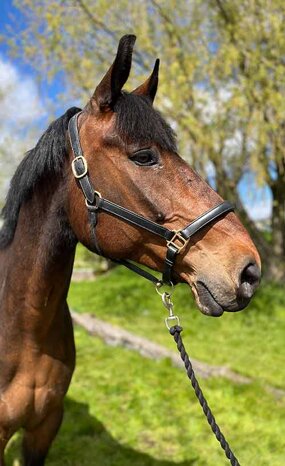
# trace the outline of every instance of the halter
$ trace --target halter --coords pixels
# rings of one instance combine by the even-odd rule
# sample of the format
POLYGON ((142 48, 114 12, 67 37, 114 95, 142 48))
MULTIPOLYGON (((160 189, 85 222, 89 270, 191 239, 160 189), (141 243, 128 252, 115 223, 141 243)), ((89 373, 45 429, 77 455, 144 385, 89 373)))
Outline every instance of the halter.
POLYGON ((207 211, 183 228, 179 230, 171 230, 140 215, 108 200, 103 198, 100 193, 94 189, 88 175, 88 166, 81 147, 78 129, 78 117, 81 111, 70 119, 68 127, 69 136, 74 158, 72 162, 72 171, 74 176, 78 182, 85 198, 85 203, 89 213, 89 218, 91 226, 91 232, 97 254, 102 255, 96 236, 95 231, 97 220, 97 214, 100 212, 105 212, 122 220, 130 224, 137 226, 154 234, 162 238, 166 241, 167 250, 164 265, 164 269, 161 281, 147 271, 142 269, 132 262, 125 260, 111 259, 114 261, 127 267, 136 273, 151 281, 157 285, 166 284, 172 284, 173 280, 172 275, 173 269, 177 255, 185 249, 193 235, 211 223, 219 219, 227 213, 234 210, 234 205, 228 201, 224 201, 213 208, 207 211))

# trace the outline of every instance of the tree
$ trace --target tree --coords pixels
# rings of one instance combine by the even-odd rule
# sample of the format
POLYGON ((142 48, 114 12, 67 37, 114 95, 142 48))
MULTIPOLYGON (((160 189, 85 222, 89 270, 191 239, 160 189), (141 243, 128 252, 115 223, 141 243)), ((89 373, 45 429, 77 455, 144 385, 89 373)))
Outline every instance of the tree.
POLYGON ((9 43, 12 50, 24 56, 38 71, 54 79, 64 76, 68 92, 84 102, 91 94, 96 84, 112 60, 118 40, 124 33, 134 32, 138 37, 139 43, 134 56, 135 63, 133 85, 146 78, 157 55, 162 57, 158 106, 166 114, 178 130, 181 151, 185 153, 197 170, 207 177, 209 164, 214 168, 215 186, 222 196, 236 201, 241 215, 259 248, 268 274, 277 279, 285 278, 285 158, 284 147, 285 101, 284 97, 285 81, 284 65, 285 59, 285 36, 284 32, 285 4, 283 0, 270 1, 266 0, 218 0, 178 1, 141 0, 134 2, 123 1, 111 3, 105 0, 75 0, 71 2, 55 0, 17 0, 16 4, 26 17, 26 28, 10 32, 9 43), (270 241, 259 231, 247 212, 240 197, 238 187, 240 183, 249 172, 253 173, 260 184, 268 186, 272 194, 273 206, 271 221, 272 236, 270 241))

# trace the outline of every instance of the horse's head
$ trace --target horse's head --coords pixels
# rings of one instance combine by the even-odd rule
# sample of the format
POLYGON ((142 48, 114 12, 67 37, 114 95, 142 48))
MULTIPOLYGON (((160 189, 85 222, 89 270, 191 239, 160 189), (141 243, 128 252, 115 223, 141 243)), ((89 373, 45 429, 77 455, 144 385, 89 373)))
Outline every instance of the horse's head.
MULTIPOLYGON (((158 83, 158 60, 149 79, 130 94, 121 90, 129 75, 135 36, 124 36, 120 42, 115 61, 96 89, 94 95, 78 119, 79 135, 83 152, 88 164, 88 173, 93 186, 105 198, 137 213, 172 230, 179 230, 203 213, 221 202, 221 198, 177 153, 174 133, 158 112, 152 106, 158 83)), ((234 213, 227 213, 195 234, 175 262, 174 281, 188 283, 191 287, 198 305, 204 314, 219 316, 225 311, 238 311, 246 306, 258 285, 260 277, 260 261, 258 253, 248 234, 234 213)), ((104 212, 99 212, 96 233, 98 243, 105 256, 118 259, 130 259, 162 272, 167 248, 163 239, 104 212)), ((94 250, 94 243, 82 192, 74 178, 69 179, 70 204, 69 213, 71 224, 79 240, 89 248, 94 250)))

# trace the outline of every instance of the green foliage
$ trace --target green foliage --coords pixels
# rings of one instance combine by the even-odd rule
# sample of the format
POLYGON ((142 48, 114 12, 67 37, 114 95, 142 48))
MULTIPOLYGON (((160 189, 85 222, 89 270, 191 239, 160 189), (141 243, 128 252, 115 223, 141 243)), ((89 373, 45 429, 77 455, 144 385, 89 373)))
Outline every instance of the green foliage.
MULTIPOLYGON (((183 371, 173 368, 168 360, 154 361, 145 359, 131 350, 108 347, 98 339, 87 335, 83 330, 76 328, 77 366, 66 404, 66 413, 63 425, 51 451, 47 465, 93 466, 208 466, 228 464, 209 428, 183 371)), ((284 350, 284 293, 280 287, 273 285, 263 289, 248 309, 237 314, 228 314, 218 319, 203 316, 195 309, 186 286, 178 287, 174 295, 176 310, 182 319, 185 334, 184 338, 190 354, 214 364, 222 363, 254 378, 254 382, 248 385, 238 385, 222 379, 201 380, 201 385, 221 427, 242 464, 264 466, 283 466, 285 459, 284 449, 285 421, 284 398, 277 397, 266 389, 265 382, 285 389, 284 374, 285 355, 284 350)), ((71 306, 78 311, 91 311, 97 315, 175 350, 174 343, 164 326, 164 310, 151 285, 119 268, 94 282, 72 285, 69 298, 71 306)), ((8 454, 8 465, 12 466, 12 459, 18 457, 19 439, 12 441, 8 454)))
POLYGON ((222 2, 216 0, 192 2, 169 0, 163 3, 152 0, 139 1, 134 4, 125 1, 117 3, 78 0, 72 3, 40 0, 18 0, 14 2, 26 17, 26 29, 10 35, 10 44, 14 51, 23 54, 41 72, 45 69, 51 78, 63 69, 77 96, 84 97, 92 92, 101 75, 112 60, 118 39, 123 33, 134 31, 139 39, 138 49, 135 54, 135 81, 143 79, 151 67, 154 58, 159 54, 162 58, 159 103, 178 124, 180 139, 183 134, 192 140, 192 156, 198 162, 206 149, 217 166, 221 164, 228 174, 237 184, 245 168, 240 164, 248 160, 254 170, 258 172, 261 182, 265 182, 272 178, 264 152, 266 144, 272 148, 269 158, 277 162, 283 160, 282 128, 285 112, 283 93, 285 81, 282 59, 285 52, 285 37, 283 27, 285 8, 283 0, 276 0, 273 6, 269 1, 263 0, 257 5, 249 0, 222 2), (231 155, 223 156, 227 139, 235 137, 235 131, 239 131, 241 140, 231 155), (225 166, 229 158, 231 163, 230 170, 225 166))

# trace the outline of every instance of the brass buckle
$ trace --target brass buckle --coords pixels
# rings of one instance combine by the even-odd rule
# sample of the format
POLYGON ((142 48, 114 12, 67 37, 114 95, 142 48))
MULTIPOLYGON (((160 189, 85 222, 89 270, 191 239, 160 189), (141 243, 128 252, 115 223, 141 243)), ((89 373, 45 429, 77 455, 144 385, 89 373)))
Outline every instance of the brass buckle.
POLYGON ((98 210, 99 206, 99 199, 102 199, 102 196, 100 192, 96 191, 94 191, 95 196, 95 200, 96 200, 95 204, 89 204, 88 200, 86 198, 85 200, 85 204, 88 209, 89 210, 94 212, 98 210))
POLYGON ((78 156, 72 160, 72 165, 71 163, 72 169, 73 174, 76 179, 80 179, 86 175, 88 170, 87 160, 82 156, 78 156), (84 168, 83 172, 79 174, 77 173, 75 165, 76 162, 78 161, 81 160, 83 164, 84 168))
POLYGON ((172 230, 174 234, 172 238, 168 241, 167 242, 167 246, 173 246, 178 250, 178 254, 179 253, 186 247, 188 243, 190 238, 186 239, 181 235, 181 231, 179 230, 172 230), (174 242, 178 240, 178 244, 174 242))

